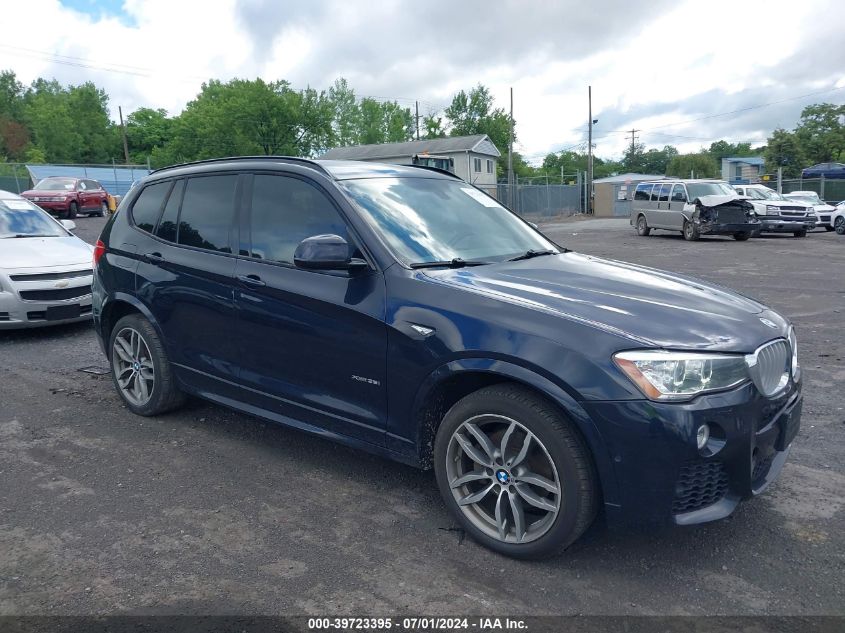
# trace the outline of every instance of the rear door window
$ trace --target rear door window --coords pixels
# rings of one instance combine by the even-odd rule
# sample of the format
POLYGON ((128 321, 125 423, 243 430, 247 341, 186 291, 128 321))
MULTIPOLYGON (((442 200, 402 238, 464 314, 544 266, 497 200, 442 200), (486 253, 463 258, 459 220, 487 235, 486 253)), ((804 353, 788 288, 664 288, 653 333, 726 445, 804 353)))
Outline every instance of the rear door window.
POLYGON ((190 246, 223 253, 231 253, 230 236, 235 214, 235 193, 238 175, 221 175, 191 178, 187 180, 179 221, 177 242, 181 245, 190 246))
POLYGON ((672 185, 666 184, 662 184, 659 195, 659 201, 663 202, 668 201, 669 197, 669 193, 672 185))
POLYGON ((178 180, 174 186, 169 196, 155 233, 157 237, 170 242, 176 242, 177 238, 177 230, 178 214, 182 199, 185 182, 184 180, 178 180))
POLYGON ((146 186, 141 192, 132 207, 131 214, 134 225, 138 228, 146 232, 151 233, 155 226, 166 196, 171 184, 170 182, 163 182, 146 186))
POLYGON ((282 176, 258 174, 254 179, 250 219, 250 257, 279 263, 294 264, 294 252, 299 243, 307 237, 328 234, 338 235, 349 241, 346 224, 328 197, 315 186, 297 178, 282 176))

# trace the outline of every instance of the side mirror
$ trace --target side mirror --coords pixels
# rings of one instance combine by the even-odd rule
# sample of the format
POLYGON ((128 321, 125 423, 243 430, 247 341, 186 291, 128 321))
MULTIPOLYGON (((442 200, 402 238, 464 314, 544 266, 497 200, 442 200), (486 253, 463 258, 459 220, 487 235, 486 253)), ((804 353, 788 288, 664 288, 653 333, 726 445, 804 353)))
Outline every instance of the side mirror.
POLYGON ((365 269, 368 265, 364 260, 350 257, 350 246, 342 237, 332 234, 310 236, 299 243, 294 254, 294 262, 297 267, 312 270, 347 270, 351 271, 365 269))
POLYGON ((70 231, 74 231, 77 227, 75 223, 71 220, 60 220, 61 225, 67 230, 70 231))

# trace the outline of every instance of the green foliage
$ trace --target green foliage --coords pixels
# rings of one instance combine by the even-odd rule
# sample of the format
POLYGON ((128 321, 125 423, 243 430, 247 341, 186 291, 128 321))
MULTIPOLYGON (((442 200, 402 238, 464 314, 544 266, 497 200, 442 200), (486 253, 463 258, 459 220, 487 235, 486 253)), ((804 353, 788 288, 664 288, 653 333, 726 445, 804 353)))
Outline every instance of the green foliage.
POLYGON ((690 154, 678 155, 674 156, 669 162, 664 175, 682 178, 714 178, 719 176, 720 172, 720 166, 708 151, 690 154))
POLYGON ((804 154, 810 163, 814 164, 845 159, 845 126, 843 122, 845 118, 845 105, 836 105, 825 103, 805 107, 795 131, 796 138, 804 154))
POLYGON ((808 163, 799 136, 795 133, 779 128, 774 131, 769 139, 764 155, 767 171, 773 173, 777 171, 778 167, 782 167, 784 178, 796 178, 800 176, 802 168, 808 163))
POLYGON ((752 156, 756 153, 751 147, 750 143, 740 143, 732 144, 724 140, 720 140, 710 144, 708 152, 717 162, 720 166, 723 158, 733 157, 752 156))
POLYGON ((501 108, 493 109, 493 100, 488 88, 480 84, 467 93, 462 90, 454 96, 450 106, 445 109, 444 114, 448 122, 450 136, 457 136, 481 134, 487 134, 502 154, 503 160, 507 160, 511 123, 510 116, 501 108))

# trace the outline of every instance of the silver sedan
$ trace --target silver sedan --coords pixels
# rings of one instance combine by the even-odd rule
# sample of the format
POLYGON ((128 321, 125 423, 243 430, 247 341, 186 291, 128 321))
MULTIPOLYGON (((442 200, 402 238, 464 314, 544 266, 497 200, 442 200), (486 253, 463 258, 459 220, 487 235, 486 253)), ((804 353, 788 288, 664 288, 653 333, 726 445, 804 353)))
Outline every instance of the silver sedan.
POLYGON ((68 220, 58 221, 32 203, 13 193, 0 190, 0 329, 34 327, 87 320, 91 319, 92 247, 71 233, 76 224, 68 220))

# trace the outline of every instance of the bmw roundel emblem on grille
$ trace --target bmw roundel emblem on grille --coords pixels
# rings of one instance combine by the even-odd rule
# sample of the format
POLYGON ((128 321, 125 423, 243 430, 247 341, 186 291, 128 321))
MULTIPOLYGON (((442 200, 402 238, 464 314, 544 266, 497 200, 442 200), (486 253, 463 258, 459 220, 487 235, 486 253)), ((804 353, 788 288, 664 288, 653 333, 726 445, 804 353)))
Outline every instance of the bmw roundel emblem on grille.
POLYGON ((496 474, 497 479, 500 483, 504 484, 508 484, 510 481, 510 477, 507 472, 503 470, 499 470, 496 474))
POLYGON ((761 317, 758 319, 765 325, 771 328, 776 329, 777 325, 772 321, 768 319, 761 317))

